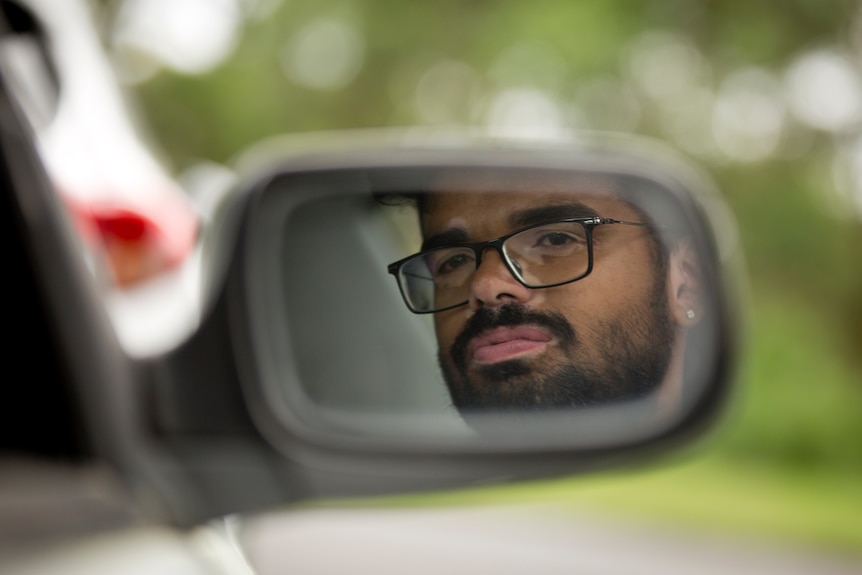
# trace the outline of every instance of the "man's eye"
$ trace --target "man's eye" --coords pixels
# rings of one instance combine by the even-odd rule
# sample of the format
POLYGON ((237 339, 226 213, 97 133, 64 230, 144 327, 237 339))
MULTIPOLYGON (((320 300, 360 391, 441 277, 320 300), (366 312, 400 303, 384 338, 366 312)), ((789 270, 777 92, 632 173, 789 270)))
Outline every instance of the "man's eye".
POLYGON ((434 275, 438 277, 444 275, 450 274, 468 265, 472 265, 473 257, 465 253, 461 253, 442 258, 433 268, 434 275))
POLYGON ((541 247, 555 248, 558 247, 576 247, 585 243, 583 239, 570 233, 558 231, 549 231, 537 238, 536 246, 541 247))

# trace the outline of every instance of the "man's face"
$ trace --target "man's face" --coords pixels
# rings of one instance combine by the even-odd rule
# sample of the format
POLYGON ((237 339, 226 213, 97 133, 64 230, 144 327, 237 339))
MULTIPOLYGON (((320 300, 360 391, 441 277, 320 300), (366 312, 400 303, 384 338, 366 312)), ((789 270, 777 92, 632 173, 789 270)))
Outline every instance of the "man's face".
MULTIPOLYGON (((454 404, 462 411, 479 408, 526 410, 599 404, 643 395, 661 382, 668 365, 675 333, 668 309, 666 275, 649 228, 625 225, 597 225, 593 231, 593 270, 585 279, 552 288, 530 289, 516 281, 494 249, 486 250, 471 282, 468 304, 434 314, 440 364, 454 404)), ((598 216, 633 222, 643 222, 643 216, 623 201, 609 194, 537 193, 440 193, 429 196, 421 217, 424 240, 450 236, 466 243, 490 240, 523 228, 532 218, 598 216)))

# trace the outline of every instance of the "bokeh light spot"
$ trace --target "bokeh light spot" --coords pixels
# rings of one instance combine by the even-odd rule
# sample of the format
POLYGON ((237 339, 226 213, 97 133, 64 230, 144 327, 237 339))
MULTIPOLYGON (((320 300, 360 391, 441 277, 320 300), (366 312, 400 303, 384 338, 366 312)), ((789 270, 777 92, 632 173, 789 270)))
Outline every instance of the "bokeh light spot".
POLYGON ((686 37, 666 32, 656 31, 648 31, 637 38, 628 49, 628 71, 635 85, 649 98, 659 101, 677 101, 685 98, 688 93, 709 83, 710 73, 709 65, 700 52, 686 37))
POLYGON ((419 116, 424 122, 434 124, 461 124, 469 122, 476 104, 481 96, 481 79, 475 70, 465 63, 449 60, 442 60, 430 67, 421 77, 416 87, 415 96, 415 106, 419 116))
POLYGON ((862 121, 862 84, 856 69, 846 56, 831 50, 821 49, 803 54, 792 63, 787 72, 786 81, 792 110, 799 120, 814 128, 835 132, 844 130, 862 121))
POLYGON ((786 113, 781 84, 766 70, 751 68, 738 71, 727 77, 722 83, 718 92, 712 118, 712 125, 716 143, 724 155, 730 160, 740 162, 752 162, 765 160, 775 154, 781 142, 786 113))
POLYGON ((307 88, 320 91, 336 91, 343 88, 352 82, 362 68, 364 57, 365 42, 354 25, 342 20, 322 18, 310 22, 300 29, 287 45, 282 54, 282 64, 285 74, 294 82, 307 88))
POLYGON ((488 131, 494 135, 508 138, 535 139, 549 139, 565 137, 568 132, 559 106, 546 92, 533 88, 518 88, 501 91, 492 100, 488 108, 487 121, 488 131))
POLYGON ((179 72, 189 74, 202 74, 212 70, 231 54, 237 44, 242 18, 241 10, 236 0, 125 0, 120 6, 113 31, 112 43, 119 54, 118 61, 131 68, 122 72, 129 80, 142 81, 157 71, 157 62, 179 72), (151 58, 134 56, 135 52, 146 54, 151 58))

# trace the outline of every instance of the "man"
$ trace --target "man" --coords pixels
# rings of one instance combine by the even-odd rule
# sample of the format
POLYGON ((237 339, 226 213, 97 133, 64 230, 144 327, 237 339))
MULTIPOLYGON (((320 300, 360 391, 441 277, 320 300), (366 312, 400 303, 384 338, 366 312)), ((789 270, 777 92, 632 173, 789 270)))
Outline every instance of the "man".
POLYGON ((578 182, 531 181, 513 182, 447 182, 440 190, 417 197, 423 241, 422 252, 389 265, 409 308, 416 313, 433 313, 439 351, 439 363, 453 402, 462 413, 471 410, 529 410, 598 405, 645 396, 656 390, 667 397, 679 393, 687 329, 700 320, 700 289, 695 255, 688 241, 678 239, 668 244, 659 225, 649 221, 644 212, 621 197, 618 183, 609 180, 585 179, 578 182))

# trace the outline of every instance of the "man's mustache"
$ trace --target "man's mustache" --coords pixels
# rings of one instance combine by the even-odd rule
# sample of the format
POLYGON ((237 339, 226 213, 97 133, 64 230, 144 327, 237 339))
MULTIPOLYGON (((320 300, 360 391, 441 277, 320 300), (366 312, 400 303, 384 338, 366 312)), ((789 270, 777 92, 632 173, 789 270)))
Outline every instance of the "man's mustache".
POLYGON ((481 307, 475 314, 470 317, 450 348, 450 355, 457 369, 462 373, 466 373, 467 357, 467 349, 470 341, 484 332, 501 327, 513 327, 521 325, 533 325, 547 329, 551 334, 557 338, 562 346, 569 346, 577 343, 577 337, 571 325, 563 315, 555 312, 531 310, 520 304, 508 304, 495 309, 481 307))

